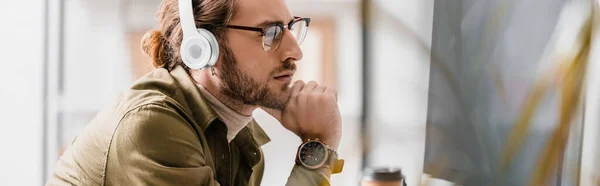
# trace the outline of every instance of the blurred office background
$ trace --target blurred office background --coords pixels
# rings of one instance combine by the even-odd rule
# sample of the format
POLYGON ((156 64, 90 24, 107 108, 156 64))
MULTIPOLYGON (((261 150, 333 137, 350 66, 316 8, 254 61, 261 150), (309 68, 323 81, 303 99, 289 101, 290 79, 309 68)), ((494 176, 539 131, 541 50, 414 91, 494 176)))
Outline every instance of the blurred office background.
MULTIPOLYGON (((449 127, 463 132, 446 131, 444 135, 467 136, 447 144, 426 140, 426 134, 430 135, 427 124, 433 106, 431 88, 441 92, 445 91, 431 86, 430 82, 445 84, 443 80, 434 80, 436 71, 431 65, 430 47, 445 59, 450 66, 462 60, 477 61, 463 56, 476 54, 480 46, 471 44, 481 41, 486 11, 502 5, 501 1, 482 1, 406 0, 372 0, 367 3, 360 0, 287 0, 289 7, 294 15, 312 18, 307 38, 301 47, 305 55, 294 79, 313 80, 337 87, 339 91, 339 104, 344 124, 342 141, 339 152, 346 161, 345 173, 332 176, 333 185, 358 186, 363 167, 401 167, 409 185, 419 185, 423 179, 430 177, 440 178, 433 184, 448 185, 454 180, 446 174, 435 175, 424 166, 434 164, 425 157, 432 158, 447 151, 434 149, 455 149, 468 155, 448 155, 452 162, 476 162, 471 167, 458 163, 449 168, 449 172, 480 171, 484 174, 490 173, 484 162, 493 160, 479 159, 478 152, 496 152, 488 149, 465 150, 471 135, 510 128, 478 124, 473 131, 460 130, 471 126, 454 123, 449 127), (476 160, 456 160, 465 157, 476 160)), ((73 139, 96 113, 139 77, 152 70, 150 59, 142 54, 139 42, 145 31, 154 28, 160 0, 30 0, 30 1, 0 1, 0 60, 3 68, 0 72, 0 117, 3 128, 0 132, 0 185, 42 185, 54 168, 57 159, 73 139)), ((556 0, 550 3, 523 0, 530 3, 514 3, 504 15, 515 15, 495 29, 499 31, 482 50, 495 52, 491 58, 501 61, 528 61, 534 64, 540 58, 542 50, 551 34, 563 1, 556 0), (495 44, 505 46, 506 50, 495 51, 495 44), (518 49, 510 47, 531 43, 518 49)), ((256 111, 254 116, 273 140, 265 146, 266 170, 262 185, 283 186, 292 167, 299 140, 264 112, 256 111)), ((592 123, 598 124, 598 81, 593 75, 595 80, 588 90, 588 102, 580 127, 590 125, 585 131, 599 131, 592 123)), ((569 157, 579 162, 583 159, 592 165, 595 161, 597 133, 590 132, 584 140, 592 143, 584 144, 581 138, 572 142, 576 147, 587 146, 587 151, 575 147, 569 157)), ((493 123, 493 118, 475 118, 476 123, 493 123)), ((530 76, 511 79, 510 73, 506 81, 532 80, 530 76)), ((523 85, 516 85, 518 98, 525 91, 523 85)), ((503 133, 489 137, 502 142, 503 133)), ((505 70, 519 69, 518 64, 511 64, 505 70)), ((461 78, 477 78, 472 73, 461 78)), ((467 91, 471 82, 464 81, 467 91)), ((437 101, 452 98, 441 96, 437 101)), ((598 69, 595 62, 589 68, 598 69)), ((489 112, 484 114, 502 117, 489 112)), ((541 129, 553 127, 540 125, 541 129)), ((480 107, 473 107, 473 113, 480 107)))

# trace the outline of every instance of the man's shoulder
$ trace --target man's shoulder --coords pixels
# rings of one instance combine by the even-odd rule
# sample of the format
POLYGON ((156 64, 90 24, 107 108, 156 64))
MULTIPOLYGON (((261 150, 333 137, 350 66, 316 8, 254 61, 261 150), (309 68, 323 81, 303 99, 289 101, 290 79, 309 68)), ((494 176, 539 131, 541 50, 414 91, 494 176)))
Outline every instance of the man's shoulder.
POLYGON ((139 79, 120 95, 116 104, 114 107, 121 108, 120 111, 126 113, 141 107, 146 107, 149 105, 153 105, 156 107, 162 107, 177 110, 185 110, 182 105, 186 105, 180 102, 185 102, 178 83, 170 74, 166 69, 159 68, 152 71, 139 79))
POLYGON ((143 137, 156 137, 156 134, 167 134, 166 131, 173 131, 182 130, 175 133, 175 134, 192 129, 192 125, 189 122, 189 116, 181 111, 169 101, 155 101, 153 102, 147 103, 134 108, 126 112, 118 122, 118 128, 114 133, 124 133, 130 136, 134 136, 134 134, 138 134, 143 137), (149 134, 155 134, 153 135, 147 135, 149 134))
POLYGON ((206 165, 205 152, 206 143, 198 139, 202 134, 199 129, 189 122, 189 118, 186 114, 179 111, 174 107, 169 105, 170 101, 161 100, 163 101, 155 101, 141 105, 128 111, 120 120, 112 136, 110 143, 110 147, 106 157, 105 180, 108 183, 122 183, 126 180, 129 181, 128 172, 134 172, 140 167, 154 169, 166 170, 164 168, 175 170, 184 170, 183 167, 190 168, 201 167, 206 165), (152 165, 160 165, 155 167, 152 165))

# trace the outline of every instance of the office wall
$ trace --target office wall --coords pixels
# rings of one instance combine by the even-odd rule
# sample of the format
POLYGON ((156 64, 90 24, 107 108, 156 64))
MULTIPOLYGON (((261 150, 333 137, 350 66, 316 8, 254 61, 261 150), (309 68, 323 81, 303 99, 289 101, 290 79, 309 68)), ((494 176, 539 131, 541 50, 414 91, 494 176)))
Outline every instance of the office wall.
POLYGON ((0 166, 0 185, 42 185, 42 148, 43 132, 42 128, 43 114, 43 88, 44 38, 45 20, 44 1, 40 0, 30 1, 0 1, 0 42, 0 63, 2 67, 0 71, 0 127, 0 166))
POLYGON ((65 14, 64 60, 62 68, 63 84, 62 94, 59 95, 62 103, 58 111, 62 114, 64 119, 61 127, 63 134, 60 138, 60 144, 69 144, 73 138, 99 110, 108 103, 115 99, 118 94, 133 82, 133 73, 126 34, 126 25, 122 22, 121 4, 114 1, 66 1, 65 14))

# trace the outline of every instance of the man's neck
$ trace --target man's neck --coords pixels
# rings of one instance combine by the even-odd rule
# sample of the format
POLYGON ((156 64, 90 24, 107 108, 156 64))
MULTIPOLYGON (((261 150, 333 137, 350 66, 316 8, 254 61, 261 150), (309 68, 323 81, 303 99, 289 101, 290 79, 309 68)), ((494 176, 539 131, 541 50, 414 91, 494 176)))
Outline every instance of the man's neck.
POLYGON ((200 85, 205 88, 208 92, 225 105, 240 114, 246 116, 250 116, 254 110, 259 107, 247 105, 240 101, 231 98, 222 93, 219 85, 220 81, 216 76, 213 76, 208 73, 204 71, 192 71, 190 74, 191 77, 197 85, 200 85))

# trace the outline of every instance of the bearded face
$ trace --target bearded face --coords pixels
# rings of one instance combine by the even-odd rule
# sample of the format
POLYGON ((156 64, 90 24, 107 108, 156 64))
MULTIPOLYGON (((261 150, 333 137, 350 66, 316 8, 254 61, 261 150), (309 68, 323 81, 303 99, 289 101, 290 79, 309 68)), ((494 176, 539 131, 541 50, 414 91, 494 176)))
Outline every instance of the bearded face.
POLYGON ((291 60, 285 60, 284 62, 280 62, 280 66, 269 69, 268 73, 259 74, 248 69, 243 69, 239 67, 236 57, 230 49, 226 47, 222 47, 222 65, 220 65, 220 70, 219 77, 221 80, 221 89, 225 95, 233 99, 241 102, 247 105, 253 105, 276 109, 283 109, 287 103, 291 94, 289 86, 290 85, 291 75, 296 69, 296 64, 291 60), (284 78, 290 78, 288 80, 284 78))

